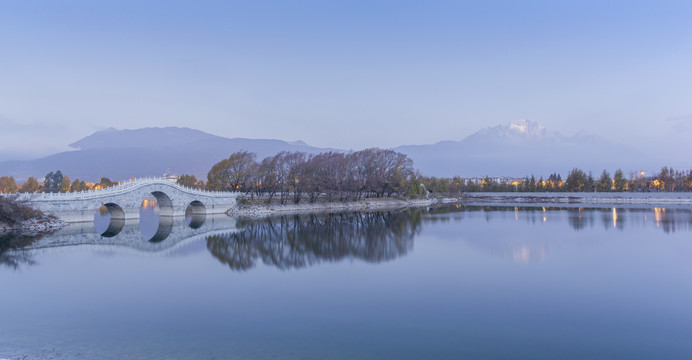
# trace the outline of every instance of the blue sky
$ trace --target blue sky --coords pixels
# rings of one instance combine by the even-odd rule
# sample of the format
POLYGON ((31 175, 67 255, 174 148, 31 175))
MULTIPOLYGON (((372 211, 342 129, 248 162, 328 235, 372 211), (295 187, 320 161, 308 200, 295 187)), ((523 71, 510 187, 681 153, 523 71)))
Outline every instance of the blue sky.
POLYGON ((247 1, 29 1, 0 2, 0 152, 24 156, 55 151, 93 131, 107 127, 186 126, 229 137, 301 139, 312 145, 343 148, 384 147, 461 139, 481 128, 526 118, 568 135, 583 130, 623 143, 663 143, 683 150, 692 129, 692 1, 247 1))

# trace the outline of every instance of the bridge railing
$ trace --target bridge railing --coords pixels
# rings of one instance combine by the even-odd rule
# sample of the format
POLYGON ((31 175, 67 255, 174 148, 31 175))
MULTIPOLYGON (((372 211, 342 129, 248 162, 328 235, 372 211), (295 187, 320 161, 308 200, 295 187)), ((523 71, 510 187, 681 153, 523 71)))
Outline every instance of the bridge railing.
MULTIPOLYGON (((77 192, 55 193, 42 193, 38 194, 42 200, 58 200, 81 199, 87 199, 96 197, 121 195, 144 185, 151 184, 163 184, 175 187, 179 190, 189 193, 206 196, 233 195, 238 193, 233 192, 215 191, 209 191, 196 189, 178 184, 166 178, 156 177, 147 177, 143 178, 129 179, 110 187, 102 189, 81 191, 77 192)), ((37 194, 28 194, 32 196, 37 194)))

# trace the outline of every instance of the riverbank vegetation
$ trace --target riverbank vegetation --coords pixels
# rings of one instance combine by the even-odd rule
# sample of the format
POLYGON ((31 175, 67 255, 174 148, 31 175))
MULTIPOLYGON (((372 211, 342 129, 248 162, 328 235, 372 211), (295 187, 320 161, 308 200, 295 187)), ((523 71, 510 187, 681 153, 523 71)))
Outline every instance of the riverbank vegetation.
POLYGON ((322 197, 328 201, 357 201, 364 197, 389 197, 394 196, 417 197, 422 196, 425 192, 413 167, 413 163, 406 155, 390 150, 372 148, 346 154, 335 152, 308 154, 301 152, 283 152, 257 162, 255 153, 237 152, 213 166, 208 175, 207 190, 233 191, 244 192, 252 197, 260 196, 270 203, 275 196, 279 198, 280 203, 298 203, 303 200, 313 203, 322 197))
MULTIPOLYGON (((201 190, 239 191, 271 202, 276 197, 283 203, 292 202, 297 203, 304 199, 314 203, 318 197, 330 201, 358 200, 364 197, 400 196, 419 198, 427 191, 444 194, 458 194, 466 192, 605 192, 692 191, 692 170, 680 171, 665 166, 656 174, 651 175, 640 172, 630 172, 628 177, 619 168, 612 175, 605 169, 598 175, 575 168, 564 177, 556 172, 547 177, 526 176, 522 178, 504 177, 446 178, 421 176, 415 169, 412 162, 406 155, 390 150, 373 148, 350 153, 330 152, 318 154, 308 154, 300 152, 284 152, 258 161, 254 153, 237 152, 213 166, 207 175, 207 182, 193 175, 185 174, 173 179, 180 185, 201 190)), ((104 189, 120 183, 105 177, 95 183, 70 178, 59 170, 49 173, 40 181, 32 176, 19 185, 12 176, 0 176, 0 193, 35 193, 74 192, 104 189)))
POLYGON ((25 182, 20 185, 17 184, 15 179, 11 176, 4 176, 0 177, 0 193, 6 194, 17 193, 59 193, 76 192, 103 189, 118 184, 105 177, 96 183, 88 182, 78 179, 71 181, 69 177, 62 174, 60 170, 53 172, 49 172, 40 183, 35 177, 29 177, 25 182))
POLYGON ((44 214, 39 210, 33 208, 22 202, 17 201, 14 196, 0 196, 0 223, 5 224, 11 227, 28 220, 33 219, 39 219, 44 217, 44 214))
POLYGON ((554 173, 546 178, 533 176, 521 178, 487 177, 470 179, 458 177, 451 178, 423 177, 421 181, 429 191, 435 193, 452 194, 468 192, 623 192, 627 191, 636 192, 664 191, 668 192, 681 191, 692 191, 692 171, 679 171, 664 166, 658 174, 646 177, 644 173, 631 173, 628 179, 620 169, 615 171, 612 177, 606 169, 596 178, 591 172, 587 173, 580 169, 574 167, 564 180, 560 174, 554 173))

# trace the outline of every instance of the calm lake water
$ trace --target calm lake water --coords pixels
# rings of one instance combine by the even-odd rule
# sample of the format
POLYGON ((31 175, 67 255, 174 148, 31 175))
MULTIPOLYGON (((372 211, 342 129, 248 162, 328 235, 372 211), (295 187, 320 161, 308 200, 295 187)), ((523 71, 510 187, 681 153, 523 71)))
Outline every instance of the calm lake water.
POLYGON ((692 210, 675 209, 610 209, 469 208, 455 207, 382 213, 293 216, 246 222, 225 217, 161 219, 154 209, 143 209, 142 223, 111 224, 107 214, 96 217, 96 224, 75 225, 40 240, 27 239, 30 250, 5 250, 0 256, 0 358, 51 356, 58 359, 580 359, 692 359, 692 210))

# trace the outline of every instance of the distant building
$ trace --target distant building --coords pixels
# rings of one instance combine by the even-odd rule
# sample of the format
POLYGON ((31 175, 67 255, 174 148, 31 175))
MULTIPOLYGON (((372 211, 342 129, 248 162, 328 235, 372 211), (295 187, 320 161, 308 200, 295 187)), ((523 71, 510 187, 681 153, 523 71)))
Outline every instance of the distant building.
POLYGON ((176 174, 172 173, 170 169, 167 169, 165 173, 164 173, 162 177, 170 181, 175 182, 178 180, 178 176, 176 174))
POLYGON ((515 185, 515 183, 520 183, 524 180, 521 178, 495 176, 497 177, 484 177, 462 178, 467 181, 469 180, 473 183, 477 185, 481 185, 485 180, 490 180, 491 183, 502 185, 509 185, 507 184, 515 185))

